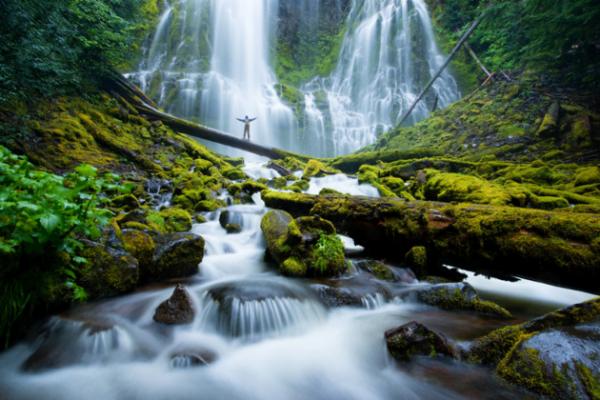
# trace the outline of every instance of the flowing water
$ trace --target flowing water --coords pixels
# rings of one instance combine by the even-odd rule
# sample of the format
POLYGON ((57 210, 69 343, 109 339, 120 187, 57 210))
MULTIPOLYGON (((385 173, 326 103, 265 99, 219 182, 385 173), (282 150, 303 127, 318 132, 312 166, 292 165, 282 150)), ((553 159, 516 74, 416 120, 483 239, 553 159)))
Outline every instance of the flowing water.
MULTIPOLYGON (((243 227, 240 233, 227 234, 218 221, 222 210, 207 214, 208 222, 194 225, 192 231, 203 236, 206 242, 205 257, 197 274, 184 282, 193 300, 196 312, 193 322, 187 325, 165 326, 152 321, 157 306, 170 296, 175 284, 169 282, 128 295, 78 307, 62 315, 53 317, 28 339, 0 356, 0 399, 13 399, 225 399, 450 399, 455 398, 510 399, 524 395, 499 382, 488 370, 442 359, 419 360, 399 366, 387 355, 383 334, 385 330, 416 319, 458 341, 468 340, 506 323, 468 313, 454 313, 403 300, 392 293, 424 286, 402 268, 393 267, 396 275, 404 277, 404 283, 382 282, 356 265, 341 278, 318 280, 300 280, 280 277, 264 258, 265 244, 259 225, 266 208, 257 193, 252 204, 228 206, 229 220, 243 227), (329 308, 322 293, 339 289, 357 298, 355 304, 329 308)), ((520 299, 526 289, 531 314, 538 304, 545 308, 550 298, 553 308, 584 299, 589 295, 526 281, 524 289, 511 283, 491 286, 505 298, 520 299)), ((369 190, 346 177, 339 190, 367 194, 369 190)), ((255 176, 273 176, 273 171, 250 164, 246 170, 255 176)), ((468 278, 484 292, 489 289, 471 273, 468 278)), ((350 238, 343 238, 348 247, 354 246, 350 238)), ((310 185, 327 186, 322 179, 310 185)))
MULTIPOLYGON (((278 89, 273 63, 279 4, 298 0, 165 0, 161 17, 153 36, 148 41, 139 70, 129 75, 167 111, 241 137, 243 125, 235 119, 246 115, 257 118, 252 127, 252 141, 316 156, 329 156, 347 153, 374 142, 380 133, 395 126, 412 101, 443 62, 445 57, 437 47, 425 0, 352 0, 345 23, 346 29, 337 65, 329 77, 315 78, 299 89, 304 99, 297 104, 286 103, 278 89)), ((444 72, 434 85, 428 96, 413 112, 410 123, 427 116, 436 95, 442 108, 460 97, 459 90, 450 72, 444 72)), ((307 35, 318 35, 317 26, 322 9, 320 0, 300 1, 294 5, 301 33, 307 35)), ((341 13, 341 2, 337 1, 334 6, 341 13)), ((230 154, 232 150, 211 146, 230 154)))

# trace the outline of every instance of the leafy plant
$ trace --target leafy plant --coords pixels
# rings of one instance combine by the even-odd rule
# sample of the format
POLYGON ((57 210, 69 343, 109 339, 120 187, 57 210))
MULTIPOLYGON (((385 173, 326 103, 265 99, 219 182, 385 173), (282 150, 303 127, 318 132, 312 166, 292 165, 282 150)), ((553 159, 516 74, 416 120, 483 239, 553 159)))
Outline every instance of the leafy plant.
POLYGON ((0 266, 0 302, 0 337, 7 337, 12 325, 28 307, 43 297, 41 288, 48 283, 43 280, 50 275, 61 280, 73 300, 85 300, 87 294, 76 282, 78 266, 87 261, 78 255, 82 245, 80 237, 97 238, 112 214, 101 206, 107 200, 103 193, 121 190, 117 176, 110 174, 99 177, 96 169, 88 165, 80 165, 74 172, 61 176, 38 170, 24 158, 13 154, 0 145, 0 266))

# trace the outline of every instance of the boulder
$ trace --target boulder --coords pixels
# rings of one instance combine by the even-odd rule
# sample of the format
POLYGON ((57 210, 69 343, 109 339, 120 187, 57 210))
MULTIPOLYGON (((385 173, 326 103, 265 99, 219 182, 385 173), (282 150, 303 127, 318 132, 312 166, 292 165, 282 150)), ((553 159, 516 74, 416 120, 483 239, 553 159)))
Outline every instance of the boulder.
POLYGON ((354 263, 355 266, 360 269, 368 272, 378 279, 393 282, 414 283, 416 282, 416 278, 413 272, 407 268, 397 268, 395 269, 380 261, 374 260, 360 260, 354 263))
POLYGON ((456 357, 456 353, 444 336, 429 329, 425 326, 415 321, 413 321, 399 327, 385 331, 385 337, 388 350, 393 357, 399 361, 409 361, 412 357, 421 355, 433 357, 431 356, 443 355, 451 357, 456 357))
POLYGON ((82 252, 82 256, 87 259, 87 263, 81 270, 81 275, 78 281, 81 286, 85 288, 88 293, 92 298, 96 298, 113 296, 131 291, 137 286, 140 272, 138 266, 138 260, 122 248, 116 248, 99 243, 86 240, 81 240, 85 247, 82 252))
POLYGON ((170 363, 172 367, 177 369, 197 367, 204 366, 213 363, 217 359, 217 355, 213 352, 207 349, 192 349, 188 350, 181 350, 172 353, 170 357, 170 363))
POLYGON ((183 285, 178 284, 175 288, 170 298, 161 303, 156 310, 153 319, 157 322, 170 325, 183 324, 188 324, 192 322, 194 318, 195 312, 192 300, 189 294, 183 285))
POLYGON ((203 259, 204 251, 204 241, 201 236, 190 233, 171 233, 173 234, 158 235, 155 237, 156 247, 151 264, 142 269, 142 278, 147 281, 154 281, 164 279, 180 278, 192 275, 198 272, 198 266, 203 259))
POLYGON ((344 253, 344 247, 333 226, 330 222, 319 217, 302 217, 294 219, 284 211, 274 210, 266 214, 261 222, 261 227, 266 239, 268 252, 277 263, 281 272, 286 275, 299 277, 310 276, 336 276, 347 269, 344 253))
POLYGON ((473 342, 467 354, 468 361, 489 365, 495 368, 499 376, 512 383, 549 398, 558 399, 570 398, 585 399, 598 399, 600 384, 600 297, 592 300, 562 309, 525 323, 500 328, 473 342))

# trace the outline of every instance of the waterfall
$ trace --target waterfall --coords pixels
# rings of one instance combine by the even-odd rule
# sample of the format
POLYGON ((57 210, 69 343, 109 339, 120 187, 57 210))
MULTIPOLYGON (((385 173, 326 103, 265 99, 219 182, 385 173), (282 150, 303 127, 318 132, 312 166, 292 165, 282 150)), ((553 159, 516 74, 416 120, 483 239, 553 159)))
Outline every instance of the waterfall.
MULTIPOLYGON (((332 139, 335 154, 347 153, 374 142, 378 134, 394 127, 429 79, 443 63, 445 58, 437 47, 425 0, 354 0, 346 24, 349 29, 344 40, 338 64, 329 81, 324 83, 333 126, 332 139)), ((459 93, 456 82, 446 70, 436 82, 429 94, 429 100, 439 95, 439 105, 443 107, 458 99, 459 93)), ((429 112, 428 108, 432 101, 421 101, 408 121, 414 122, 425 117, 429 112)))
MULTIPOLYGON (((148 41, 138 71, 129 75, 167 111, 241 137, 243 125, 235 119, 247 115, 258 119, 252 124, 251 138, 254 142, 319 156, 331 156, 351 152, 374 142, 380 133, 394 127, 419 92, 445 59, 437 47, 425 0, 352 0, 346 17, 341 0, 255 0, 165 0, 161 17, 154 33, 148 41), (287 104, 272 66, 274 44, 277 37, 277 21, 284 8, 286 18, 292 18, 304 36, 319 37, 320 16, 327 12, 337 13, 341 22, 345 18, 346 29, 337 64, 330 76, 313 79, 302 86, 295 104, 287 104)), ((424 101, 420 102, 409 120, 414 123, 427 115, 435 97, 439 97, 438 104, 443 107, 459 98, 458 85, 447 70, 436 82, 424 101)), ((218 147, 219 151, 231 154, 231 150, 218 147)))

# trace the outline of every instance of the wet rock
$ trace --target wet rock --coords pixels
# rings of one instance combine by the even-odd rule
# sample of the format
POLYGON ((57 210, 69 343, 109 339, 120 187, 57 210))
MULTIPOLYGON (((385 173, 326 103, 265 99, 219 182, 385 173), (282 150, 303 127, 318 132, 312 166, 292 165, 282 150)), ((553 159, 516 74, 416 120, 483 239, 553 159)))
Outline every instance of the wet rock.
POLYGON ((500 318, 511 318, 512 316, 508 310, 492 302, 481 300, 473 287, 467 283, 454 283, 427 285, 414 289, 409 292, 408 297, 427 304, 447 310, 454 310, 473 311, 500 318))
POLYGON ((393 357, 399 361, 409 361, 412 357, 421 355, 433 357, 439 355, 454 357, 456 353, 445 337, 429 329, 425 326, 415 321, 413 321, 399 327, 385 331, 385 337, 388 350, 393 357))
POLYGON ((174 290, 170 298, 161 303, 156 310, 153 319, 157 322, 170 325, 179 324, 188 324, 192 322, 194 318, 195 312, 191 297, 183 285, 178 284, 174 290))
POLYGON ((224 210, 220 213, 219 218, 219 222, 222 228, 226 229, 227 224, 229 224, 231 219, 231 212, 228 210, 224 210))
POLYGON ((110 321, 80 321, 53 317, 44 327, 40 337, 40 343, 33 353, 22 363, 21 370, 29 372, 41 372, 57 368, 61 368, 82 363, 87 364, 103 361, 110 356, 110 352, 117 349, 119 345, 119 335, 110 321), (104 346, 102 352, 94 351, 94 345, 101 341, 104 346))
POLYGON ((138 284, 140 272, 138 266, 138 260, 122 248, 114 248, 107 245, 86 240, 83 240, 84 248, 81 255, 89 261, 81 270, 81 276, 79 280, 80 285, 85 288, 90 296, 95 298, 112 296, 128 292, 134 289, 138 284))
POLYGON ((393 282, 413 283, 416 282, 416 278, 413 272, 409 269, 403 269, 399 268, 395 269, 382 262, 375 260, 360 260, 354 263, 355 266, 360 269, 368 272, 373 275, 378 279, 393 282))
POLYGON ((600 297, 592 300, 559 310, 522 324, 508 326, 494 331, 483 337, 476 340, 469 349, 468 356, 469 361, 493 366, 501 377, 510 382, 549 398, 560 399, 568 398, 587 399, 596 399, 600 385, 600 297))
POLYGON ((261 227, 266 239, 268 252, 278 264, 280 271, 285 275, 298 277, 311 276, 336 276, 347 269, 342 242, 337 235, 332 223, 317 216, 313 217, 302 217, 294 219, 284 211, 274 210, 266 214, 261 221, 261 227))
POLYGON ((239 224, 235 224, 232 223, 228 224, 224 227, 227 233, 229 234, 240 233, 242 230, 241 226, 239 224))
POLYGON ((324 285, 313 285, 312 287, 316 292, 319 298, 325 306, 332 308, 348 306, 360 307, 362 305, 361 296, 345 288, 341 288, 324 285))
POLYGON ((153 281, 161 279, 179 278, 189 276, 197 273, 199 265, 203 258, 204 252, 204 241, 202 237, 191 233, 172 233, 174 234, 157 235, 155 239, 157 246, 151 264, 142 270, 142 276, 145 281, 153 281))

